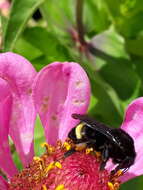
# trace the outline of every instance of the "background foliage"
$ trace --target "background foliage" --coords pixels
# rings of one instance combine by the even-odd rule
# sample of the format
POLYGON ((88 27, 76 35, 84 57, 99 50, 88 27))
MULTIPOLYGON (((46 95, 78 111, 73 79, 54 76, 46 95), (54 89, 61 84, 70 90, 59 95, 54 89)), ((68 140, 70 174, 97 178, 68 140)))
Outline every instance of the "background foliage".
MULTIPOLYGON (((44 66, 54 61, 72 61, 79 62, 86 70, 91 81, 92 87, 92 96, 89 111, 90 115, 94 116, 99 120, 115 127, 119 127, 123 119, 124 111, 128 104, 134 99, 143 95, 143 21, 143 0, 59 0, 12 0, 11 5, 10 14, 1 14, 1 36, 2 40, 1 45, 1 52, 12 51, 20 54, 27 58, 35 67, 38 71, 44 66)), ((130 189, 135 189, 139 190, 143 188, 142 176, 122 185, 121 190, 130 189)), ((38 148, 38 144, 44 141, 40 122, 38 119, 36 129, 35 138, 36 150, 38 155, 42 151, 38 148)), ((16 160, 17 164, 20 161, 16 160)))

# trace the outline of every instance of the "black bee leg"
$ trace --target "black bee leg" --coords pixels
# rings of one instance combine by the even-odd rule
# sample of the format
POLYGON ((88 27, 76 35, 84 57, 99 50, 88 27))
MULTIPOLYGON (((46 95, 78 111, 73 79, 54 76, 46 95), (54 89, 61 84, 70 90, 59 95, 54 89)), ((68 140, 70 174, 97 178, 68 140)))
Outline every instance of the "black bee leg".
POLYGON ((107 160, 108 162, 109 156, 109 152, 108 147, 106 144, 103 149, 102 153, 101 157, 102 155, 102 162, 100 166, 100 170, 103 170, 105 168, 106 164, 107 160))
POLYGON ((100 170, 104 170, 105 166, 106 166, 106 162, 103 162, 103 160, 100 166, 100 170))
POLYGON ((115 169, 111 171, 111 176, 114 176, 117 172, 117 171, 121 169, 120 163, 115 169))
POLYGON ((115 175, 120 169, 122 169, 122 173, 124 173, 130 168, 127 167, 128 159, 124 159, 121 163, 117 165, 117 167, 113 170, 111 171, 111 175, 115 175))
POLYGON ((73 148, 64 153, 64 156, 65 158, 70 156, 71 155, 77 151, 73 148))

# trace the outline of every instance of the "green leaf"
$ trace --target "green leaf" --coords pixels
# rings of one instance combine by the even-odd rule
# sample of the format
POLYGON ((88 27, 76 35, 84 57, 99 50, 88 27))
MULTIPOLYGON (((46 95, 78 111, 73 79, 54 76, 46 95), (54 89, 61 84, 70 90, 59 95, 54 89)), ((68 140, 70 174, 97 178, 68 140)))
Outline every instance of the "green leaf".
POLYGON ((136 73, 132 68, 131 65, 129 68, 128 63, 128 61, 123 59, 119 60, 118 59, 115 63, 111 63, 104 66, 100 71, 100 73, 106 82, 107 82, 115 89, 118 94, 120 98, 124 100, 130 98, 132 95, 134 91, 138 85, 138 83, 140 80, 136 73))
POLYGON ((134 40, 130 39, 127 39, 126 42, 126 48, 128 52, 134 55, 143 57, 143 34, 142 36, 138 36, 137 39, 132 39, 134 40))
MULTIPOLYGON (((4 35, 6 28, 6 24, 8 19, 2 15, 1 14, 0 12, 0 25, 1 29, 0 27, 1 35, 1 36, 5 36, 4 35)), ((3 40, 3 39, 2 38, 2 40, 3 40)))
POLYGON ((85 2, 83 13, 84 11, 83 17, 84 23, 86 30, 87 33, 88 31, 88 34, 92 33, 92 35, 100 32, 108 28, 110 23, 108 13, 107 15, 107 11, 105 7, 105 3, 103 1, 99 0, 93 1, 95 0, 93 0, 84 1, 84 4, 85 2))
POLYGON ((118 0, 104 0, 108 10, 108 15, 110 15, 113 24, 116 28, 120 34, 127 38, 131 38, 136 37, 139 32, 143 30, 143 24, 141 21, 143 18, 143 1, 141 0, 122 0, 124 1, 118 0))
POLYGON ((120 10, 121 14, 126 16, 129 17, 136 15, 137 13, 143 10, 143 1, 141 0, 125 0, 121 2, 120 10))
POLYGON ((111 28, 111 29, 101 34, 96 36, 92 41, 92 43, 95 48, 95 53, 98 58, 96 58, 96 67, 97 67, 99 71, 98 70, 99 73, 102 77, 117 93, 119 97, 123 100, 130 98, 137 87, 140 80, 138 76, 133 67, 133 64, 128 57, 128 55, 126 51, 125 52, 125 47, 123 38, 119 35, 111 28))
POLYGON ((13 0, 12 2, 12 6, 9 21, 8 19, 7 26, 5 32, 4 38, 4 42, 3 47, 4 45, 4 51, 10 51, 14 48, 16 40, 17 40, 24 28, 28 20, 33 13, 44 0, 13 0))
POLYGON ((44 130, 41 123, 39 116, 36 121, 36 124, 34 132, 34 145, 35 155, 37 156, 41 156, 44 152, 45 151, 44 148, 41 147, 41 144, 45 142, 45 139, 44 130))
POLYGON ((143 22, 140 21, 143 20, 143 11, 141 11, 137 13, 137 14, 129 16, 124 16, 118 19, 120 19, 120 20, 116 25, 117 30, 121 33, 124 37, 132 39, 130 38, 136 38, 139 33, 143 30, 143 22))
POLYGON ((41 10, 48 24, 48 27, 51 31, 54 30, 54 32, 61 32, 63 30, 67 29, 66 27, 72 26, 71 25, 74 21, 75 16, 74 14, 75 4, 75 0, 74 2, 70 0, 61 0, 63 1, 55 0, 47 0, 42 4, 41 9, 41 10))
MULTIPOLYGON (((143 84, 143 71, 142 73, 143 69, 143 59, 142 58, 140 59, 136 59, 136 56, 134 61, 133 59, 135 66, 135 70, 138 75, 139 76, 141 80, 141 84, 143 84)), ((141 92, 140 96, 142 96, 143 90, 143 85, 141 85, 141 92)))
POLYGON ((96 60, 95 66, 98 71, 101 67, 109 62, 117 63, 115 62, 119 59, 120 60, 121 58, 128 59, 129 56, 128 55, 125 49, 125 43, 123 37, 118 34, 115 30, 113 26, 104 32, 101 33, 92 38, 90 42, 92 44, 93 48, 91 51, 92 54, 96 56, 96 60))
POLYGON ((15 45, 15 47, 13 51, 16 53, 17 53, 23 56, 29 60, 30 61, 31 61, 43 55, 43 53, 32 44, 27 41, 22 37, 18 39, 15 45))
POLYGON ((138 176, 140 177, 137 177, 121 185, 121 186, 120 190, 129 190, 133 189, 140 190, 143 188, 143 182, 142 184, 143 178, 143 176, 138 176))
POLYGON ((32 60, 31 61, 31 62, 38 72, 40 70, 49 63, 48 56, 47 56, 43 54, 43 55, 40 56, 32 60))
POLYGON ((120 15, 120 7, 121 1, 119 0, 103 0, 104 2, 104 4, 105 2, 108 9, 108 15, 109 13, 112 17, 114 19, 120 15))
POLYGON ((23 166, 22 165, 21 161, 17 152, 15 151, 12 155, 14 162, 15 163, 17 168, 20 170, 21 170, 23 166))
POLYGON ((25 30, 23 35, 25 40, 26 40, 46 55, 48 59, 48 62, 59 61, 64 61, 69 60, 71 59, 68 51, 66 47, 63 45, 61 43, 53 33, 48 32, 45 28, 39 27, 31 27, 33 28, 28 28, 25 30))
POLYGON ((120 100, 118 96, 112 87, 101 78, 99 74, 95 74, 95 79, 93 84, 92 82, 92 90, 97 100, 96 99, 96 103, 92 110, 90 110, 91 115, 93 115, 93 113, 96 117, 97 118, 106 123, 110 125, 116 126, 116 127, 120 125, 123 117, 123 111, 122 107, 120 103, 120 100))
POLYGON ((123 116, 123 111, 122 106, 120 102, 120 100, 117 94, 113 88, 107 83, 103 79, 98 72, 95 72, 91 66, 91 65, 85 62, 81 62, 83 63, 82 65, 85 69, 87 72, 91 83, 92 91, 92 96, 90 105, 89 110, 90 115, 91 115, 101 121, 114 126, 119 126, 121 123, 123 116))

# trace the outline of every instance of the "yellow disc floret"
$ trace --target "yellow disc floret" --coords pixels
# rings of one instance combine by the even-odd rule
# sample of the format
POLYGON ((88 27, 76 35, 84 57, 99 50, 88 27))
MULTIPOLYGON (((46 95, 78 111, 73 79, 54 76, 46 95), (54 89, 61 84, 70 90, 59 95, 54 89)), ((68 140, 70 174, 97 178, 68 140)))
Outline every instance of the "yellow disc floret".
POLYGON ((93 152, 93 148, 86 148, 86 154, 91 154, 89 153, 93 152))
POLYGON ((43 190, 47 190, 47 189, 46 185, 42 185, 43 190))
POLYGON ((41 147, 45 147, 47 151, 48 154, 50 154, 54 152, 54 147, 45 142, 41 144, 41 147))
POLYGON ((108 182, 108 186, 110 190, 115 190, 114 187, 114 185, 110 182, 108 182))
POLYGON ((64 149, 65 147, 67 151, 71 149, 71 147, 70 143, 66 142, 64 142, 63 147, 64 145, 64 149))
POLYGON ((60 169, 62 168, 62 167, 61 163, 57 161, 56 163, 55 161, 55 166, 60 169))
POLYGON ((54 189, 57 190, 65 190, 64 186, 65 185, 61 184, 59 185, 54 189))

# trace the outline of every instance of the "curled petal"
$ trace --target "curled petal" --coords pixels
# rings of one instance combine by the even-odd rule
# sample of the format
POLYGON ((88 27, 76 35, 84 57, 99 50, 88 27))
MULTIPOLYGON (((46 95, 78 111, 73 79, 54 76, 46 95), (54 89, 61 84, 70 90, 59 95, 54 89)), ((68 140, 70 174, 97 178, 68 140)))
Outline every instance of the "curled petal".
POLYGON ((89 104, 90 94, 90 86, 88 78, 85 72, 79 64, 72 62, 66 62, 62 63, 56 62, 49 65, 44 68, 39 72, 35 81, 34 88, 34 98, 37 110, 39 112, 42 123, 45 128, 45 132, 47 140, 50 144, 55 144, 56 140, 59 139, 65 140, 70 129, 75 126, 78 121, 71 117, 72 113, 84 114, 87 110, 89 104))
POLYGON ((4 178, 0 176, 0 190, 8 190, 8 183, 3 179, 4 178))
POLYGON ((135 146, 135 148, 137 155, 134 165, 130 167, 130 168, 126 174, 121 178, 122 182, 124 182, 132 178, 143 174, 143 169, 142 165, 143 161, 143 99, 142 97, 133 101, 128 107, 126 111, 125 118, 123 123, 121 127, 123 129, 128 133, 131 135, 134 140, 135 146))
POLYGON ((11 114, 12 102, 12 98, 9 86, 8 85, 4 80, 0 79, 0 87, 1 91, 0 96, 0 167, 3 171, 8 177, 12 177, 17 171, 16 167, 13 162, 11 152, 10 154, 10 150, 8 140, 9 126, 9 122, 11 114))
POLYGON ((16 146, 16 148, 24 165, 26 166, 31 160, 33 156, 34 150, 33 145, 33 141, 34 123, 36 115, 35 108, 34 106, 31 91, 32 93, 32 85, 36 72, 32 66, 27 60, 20 56, 16 54, 12 53, 8 52, 10 53, 4 53, 0 54, 0 78, 1 78, 7 82, 10 88, 12 97, 12 103, 11 118, 9 122, 10 130, 9 132, 16 146))

